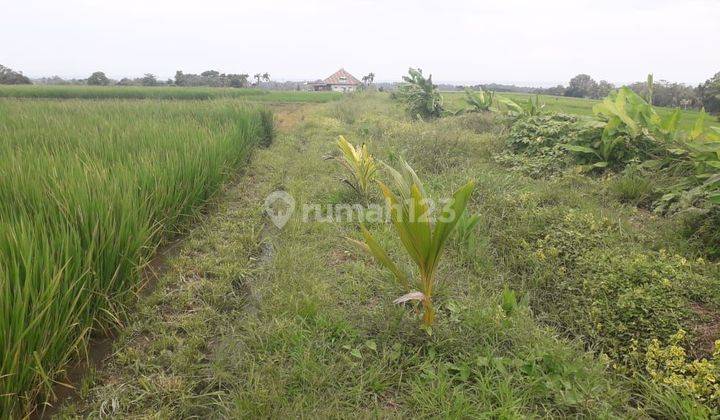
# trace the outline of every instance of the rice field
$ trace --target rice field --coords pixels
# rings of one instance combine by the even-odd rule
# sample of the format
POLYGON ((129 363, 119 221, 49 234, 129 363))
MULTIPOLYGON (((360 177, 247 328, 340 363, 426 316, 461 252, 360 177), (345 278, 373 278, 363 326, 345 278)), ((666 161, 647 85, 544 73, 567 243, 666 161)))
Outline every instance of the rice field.
MULTIPOLYGON (((57 101, 0 99, 0 276, 0 418, 31 412, 34 402, 46 399, 68 360, 81 353, 91 333, 118 324, 126 304, 140 287, 140 269, 161 243, 183 228, 189 219, 245 161, 252 147, 272 136, 271 115, 267 110, 230 101, 57 101)), ((42 92, 91 92, 90 88, 49 89, 42 92)), ((173 92, 158 88, 157 93, 173 92)), ((11 90, 3 88, 3 96, 11 90)), ((109 88, 98 92, 114 92, 109 88)))
POLYGON ((152 87, 130 86, 85 86, 41 85, 0 85, 0 97, 69 99, 73 98, 86 99, 153 99, 176 100, 203 100, 223 98, 245 99, 255 102, 302 102, 319 103, 331 101, 339 98, 341 94, 337 92, 276 91, 259 89, 241 88, 183 87, 162 86, 152 87))

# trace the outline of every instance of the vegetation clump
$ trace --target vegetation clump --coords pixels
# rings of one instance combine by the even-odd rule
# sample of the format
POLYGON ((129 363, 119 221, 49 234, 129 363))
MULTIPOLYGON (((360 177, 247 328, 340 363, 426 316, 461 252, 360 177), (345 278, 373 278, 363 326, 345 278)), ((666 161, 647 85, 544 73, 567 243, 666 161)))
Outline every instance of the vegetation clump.
POLYGON ((582 142, 584 138, 594 135, 596 131, 580 122, 578 117, 565 114, 546 114, 548 115, 532 116, 518 119, 511 127, 506 138, 506 144, 507 150, 495 155, 496 161, 534 178, 550 177, 563 173, 573 162, 572 157, 563 144, 570 143, 582 142))
POLYGON ((715 410, 720 410, 720 383, 717 379, 720 375, 720 340, 715 341, 714 348, 711 358, 693 359, 688 357, 682 344, 685 340, 686 332, 681 329, 667 340, 667 345, 663 346, 660 340, 653 339, 648 346, 645 357, 645 368, 654 382, 670 387, 682 395, 703 403, 715 410))
POLYGON ((545 278, 538 286, 542 298, 537 304, 557 322, 567 327, 573 334, 584 337, 602 352, 608 354, 623 369, 638 364, 638 356, 653 339, 667 340, 681 328, 690 329, 694 322, 692 305, 707 305, 720 309, 720 294, 709 268, 703 260, 691 261, 681 256, 663 250, 648 252, 616 246, 618 231, 609 220, 577 212, 570 212, 543 237, 536 242, 534 258, 536 262, 554 268, 553 272, 560 275, 545 278), (557 307, 556 302, 563 302, 562 307, 557 307))

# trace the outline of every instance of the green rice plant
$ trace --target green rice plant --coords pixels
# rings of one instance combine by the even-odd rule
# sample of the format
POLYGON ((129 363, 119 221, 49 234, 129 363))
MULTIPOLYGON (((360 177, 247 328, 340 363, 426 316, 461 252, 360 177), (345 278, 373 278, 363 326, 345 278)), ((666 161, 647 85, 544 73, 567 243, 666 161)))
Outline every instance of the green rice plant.
POLYGON ((489 111, 493 105, 495 93, 491 91, 490 92, 486 92, 480 89, 477 93, 470 89, 465 89, 466 99, 465 97, 465 102, 472 107, 471 110, 477 112, 489 111))
POLYGON ((403 76, 404 83, 399 88, 395 95, 396 98, 405 103, 406 108, 411 117, 421 119, 429 119, 441 117, 443 113, 443 99, 438 90, 436 85, 433 84, 431 75, 426 78, 423 75, 421 69, 410 68, 408 72, 409 76, 403 76))
POLYGON ((0 215, 0 419, 31 414, 38 400, 52 401, 53 383, 62 382, 65 365, 82 352, 92 331, 109 329, 123 321, 126 305, 131 303, 141 284, 141 269, 161 243, 176 234, 247 157, 250 150, 267 134, 257 110, 229 102, 176 102, 172 103, 116 101, 5 101, 0 101, 0 215))
POLYGON ((370 186, 375 179, 377 170, 377 166, 373 157, 369 152, 366 145, 354 146, 350 143, 341 135, 337 142, 337 148, 341 151, 341 156, 335 159, 351 174, 351 179, 346 178, 342 181, 348 185, 364 199, 367 200, 370 186))
POLYGON ((271 110, 267 109, 260 109, 258 113, 261 129, 262 134, 259 140, 259 145, 263 147, 269 147, 276 135, 275 123, 274 118, 274 114, 271 110))
POLYGON ((88 86, 66 85, 0 85, 0 97, 17 98, 95 99, 146 99, 169 100, 203 100, 235 98, 255 102, 299 102, 322 103, 340 99, 343 95, 338 92, 280 91, 271 91, 262 89, 250 88, 187 87, 171 86, 88 86))
POLYGON ((470 181, 454 193, 453 198, 444 205, 437 218, 433 219, 430 209, 430 201, 416 173, 407 163, 402 161, 402 173, 388 166, 389 171, 396 188, 397 194, 379 180, 378 183, 387 201, 390 213, 390 218, 404 248, 415 264, 419 272, 418 278, 413 282, 410 275, 398 267, 365 227, 361 226, 364 242, 352 240, 377 260, 382 265, 392 272, 396 279, 407 293, 396 299, 394 303, 403 303, 414 300, 420 302, 423 308, 422 327, 430 333, 435 317, 435 311, 432 300, 433 293, 436 283, 436 271, 441 259, 445 243, 463 214, 474 187, 474 181, 470 181))

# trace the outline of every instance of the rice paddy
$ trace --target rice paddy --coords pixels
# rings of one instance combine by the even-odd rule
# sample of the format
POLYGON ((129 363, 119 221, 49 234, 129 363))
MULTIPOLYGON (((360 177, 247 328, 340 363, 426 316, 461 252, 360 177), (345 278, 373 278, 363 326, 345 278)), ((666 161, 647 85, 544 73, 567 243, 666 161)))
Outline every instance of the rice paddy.
POLYGON ((153 99, 176 100, 201 100, 229 98, 250 100, 254 102, 325 102, 338 99, 341 94, 336 92, 275 91, 259 89, 241 88, 178 87, 159 86, 155 87, 125 86, 76 86, 48 85, 44 86, 22 85, 0 85, 0 97, 20 98, 89 99, 153 99))
POLYGON ((160 243, 178 233, 193 215, 246 160, 251 149, 271 134, 259 108, 231 102, 212 102, 42 101, 0 100, 0 295, 0 417, 30 412, 37 400, 51 398, 52 387, 71 358, 81 355, 90 334, 120 325, 126 305, 140 286, 139 271, 160 243))

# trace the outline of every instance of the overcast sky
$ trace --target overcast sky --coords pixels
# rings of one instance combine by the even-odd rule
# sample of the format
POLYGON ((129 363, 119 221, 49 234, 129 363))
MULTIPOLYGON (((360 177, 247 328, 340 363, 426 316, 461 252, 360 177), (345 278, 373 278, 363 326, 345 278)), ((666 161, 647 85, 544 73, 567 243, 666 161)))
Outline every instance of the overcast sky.
POLYGON ((720 0, 605 0, 501 0, 481 1, 459 0, 253 0, 0 0, 0 63, 35 77, 54 75, 83 78, 100 69, 112 78, 135 77, 151 72, 163 79, 173 76, 177 69, 193 73, 211 69, 234 73, 268 72, 277 80, 323 79, 342 66, 358 77, 372 71, 380 81, 397 81, 411 65, 433 74, 435 81, 460 82, 493 82, 540 86, 565 83, 575 74, 586 72, 595 78, 620 83, 643 80, 648 72, 655 72, 655 78, 697 84, 720 70, 720 0))

